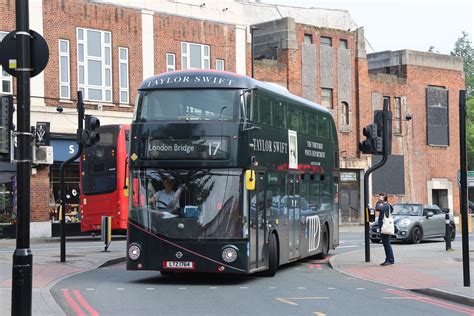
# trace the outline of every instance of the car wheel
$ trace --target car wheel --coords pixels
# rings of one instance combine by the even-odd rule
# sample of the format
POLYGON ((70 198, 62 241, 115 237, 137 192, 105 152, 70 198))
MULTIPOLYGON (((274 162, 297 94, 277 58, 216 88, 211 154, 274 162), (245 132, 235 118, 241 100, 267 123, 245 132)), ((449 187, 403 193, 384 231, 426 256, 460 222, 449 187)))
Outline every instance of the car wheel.
POLYGON ((275 234, 272 233, 270 237, 268 249, 269 249, 268 254, 268 270, 267 270, 263 272, 263 276, 272 277, 276 274, 278 267, 278 248, 275 234))
MULTIPOLYGON (((454 225, 450 225, 451 241, 454 241, 456 236, 455 226, 454 225)), ((444 237, 445 242, 446 241, 446 237, 444 237)))
POLYGON ((381 239, 370 239, 372 243, 373 243, 377 244, 381 242, 381 239))
POLYGON ((411 241, 413 244, 417 244, 421 242, 422 238, 422 231, 420 227, 419 226, 415 226, 412 231, 411 236, 411 241))
POLYGON ((325 225, 323 225, 321 226, 322 230, 322 238, 321 243, 322 251, 314 256, 317 259, 325 259, 329 251, 329 242, 328 233, 325 225))

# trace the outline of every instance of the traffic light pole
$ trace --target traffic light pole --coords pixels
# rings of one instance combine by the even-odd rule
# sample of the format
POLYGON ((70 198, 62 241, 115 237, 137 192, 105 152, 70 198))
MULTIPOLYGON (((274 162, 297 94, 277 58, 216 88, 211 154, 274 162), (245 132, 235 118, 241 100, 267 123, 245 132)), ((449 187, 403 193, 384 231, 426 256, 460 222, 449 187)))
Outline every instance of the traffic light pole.
POLYGON ((65 208, 66 191, 65 184, 65 170, 67 165, 74 161, 81 156, 82 152, 83 146, 81 138, 82 134, 84 118, 84 107, 82 93, 81 91, 78 91, 78 100, 77 104, 78 116, 78 126, 77 135, 78 149, 77 153, 62 163, 60 167, 60 189, 61 201, 60 224, 60 261, 65 263, 66 259, 66 237, 65 208))
MULTIPOLYGON (((392 118, 384 118, 383 146, 383 157, 381 161, 367 170, 364 175, 364 199, 365 219, 364 223, 365 247, 365 262, 370 262, 370 246, 369 233, 370 227, 369 214, 369 210, 371 205, 371 201, 369 197, 369 177, 371 173, 380 168, 385 164, 388 158, 389 152, 388 148, 392 145, 388 144, 391 140, 391 125, 387 121, 392 118)), ((388 115, 388 100, 384 100, 383 111, 384 111, 384 115, 388 115)))
POLYGON ((30 247, 30 201, 31 143, 30 122, 30 71, 32 70, 30 64, 30 43, 28 1, 22 0, 16 0, 16 31, 17 65, 16 69, 17 85, 17 121, 18 125, 17 138, 19 153, 16 163, 17 167, 17 201, 16 248, 13 255, 12 280, 12 315, 31 315, 32 311, 32 272, 33 256, 30 247))

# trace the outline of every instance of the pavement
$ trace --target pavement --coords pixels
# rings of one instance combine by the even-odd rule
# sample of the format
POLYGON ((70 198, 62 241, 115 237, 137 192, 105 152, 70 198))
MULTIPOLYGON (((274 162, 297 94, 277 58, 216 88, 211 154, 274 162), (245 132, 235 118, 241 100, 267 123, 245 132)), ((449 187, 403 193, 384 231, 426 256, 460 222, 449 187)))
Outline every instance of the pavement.
MULTIPOLYGON (((425 242, 418 245, 393 244, 396 261, 395 265, 384 267, 379 265, 385 258, 382 245, 371 245, 371 262, 365 263, 364 249, 332 256, 330 260, 331 265, 334 269, 351 276, 400 288, 405 289, 459 303, 474 306, 474 287, 463 287, 462 248, 459 234, 452 246, 454 251, 446 252, 444 242, 425 242)), ((50 289, 61 280, 70 276, 122 260, 125 256, 125 241, 123 237, 112 241, 108 252, 104 252, 104 246, 102 242, 89 238, 68 238, 66 252, 66 263, 60 263, 59 238, 31 239, 31 247, 33 255, 33 290, 32 307, 33 315, 65 315, 51 295, 50 289)), ((15 239, 0 239, 0 304, 3 316, 11 314, 11 291, 12 255, 15 248, 15 239)), ((341 232, 363 232, 363 227, 341 227, 341 232)), ((473 242, 471 241, 470 249, 471 265, 470 263, 471 277, 474 273, 473 264, 473 242)))
MULTIPOLYGON (((350 276, 415 292, 474 307, 474 286, 473 282, 474 268, 474 253, 472 237, 469 245, 470 269, 470 287, 464 286, 461 236, 458 231, 456 240, 452 244, 452 251, 445 251, 445 242, 437 240, 423 242, 417 245, 392 242, 396 264, 383 267, 379 265, 386 259, 382 244, 370 244, 370 262, 365 262, 365 248, 337 255, 330 258, 332 268, 350 276)), ((341 228, 342 232, 346 228, 341 228)), ((351 232, 355 228, 350 228, 351 232)))
MULTIPOLYGON (((95 269, 104 265, 113 263, 125 257, 125 241, 123 237, 113 239, 108 249, 108 252, 104 252, 104 244, 99 239, 90 237, 68 238, 66 244, 66 262, 60 262, 60 244, 58 238, 31 239, 30 244, 33 255, 33 278, 32 301, 32 315, 63 315, 65 314, 56 302, 51 294, 50 289, 57 283, 63 279, 76 274, 95 269)), ((16 246, 16 239, 0 239, 0 306, 2 306, 0 314, 5 315, 11 315, 12 256, 16 246)))

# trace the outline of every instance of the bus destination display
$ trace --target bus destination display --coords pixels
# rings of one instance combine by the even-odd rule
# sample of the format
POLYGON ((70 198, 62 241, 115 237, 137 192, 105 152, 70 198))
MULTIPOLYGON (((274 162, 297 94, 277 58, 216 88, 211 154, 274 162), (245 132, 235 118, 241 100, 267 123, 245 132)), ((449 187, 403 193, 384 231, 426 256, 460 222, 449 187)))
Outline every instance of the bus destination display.
POLYGON ((146 159, 178 159, 189 160, 193 159, 200 160, 224 160, 229 158, 229 141, 228 137, 205 137, 207 138, 193 139, 156 139, 150 138, 147 145, 145 155, 146 159))

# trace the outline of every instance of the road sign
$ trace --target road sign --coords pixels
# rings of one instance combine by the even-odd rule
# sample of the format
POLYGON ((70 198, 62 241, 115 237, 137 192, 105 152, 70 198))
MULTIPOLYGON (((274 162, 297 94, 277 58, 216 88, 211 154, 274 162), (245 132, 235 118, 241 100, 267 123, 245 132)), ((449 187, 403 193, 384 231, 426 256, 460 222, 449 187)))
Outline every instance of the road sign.
MULTIPOLYGON (((31 68, 30 77, 34 77, 43 71, 48 62, 49 56, 49 49, 46 40, 38 33, 32 30, 28 30, 32 37, 30 39, 30 64, 31 68)), ((17 60, 18 56, 17 52, 16 31, 9 32, 0 43, 0 63, 5 71, 9 74, 15 77, 17 76, 17 60)))

